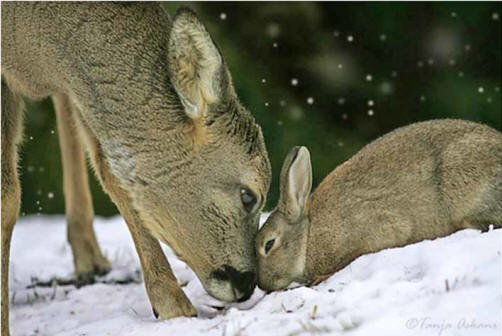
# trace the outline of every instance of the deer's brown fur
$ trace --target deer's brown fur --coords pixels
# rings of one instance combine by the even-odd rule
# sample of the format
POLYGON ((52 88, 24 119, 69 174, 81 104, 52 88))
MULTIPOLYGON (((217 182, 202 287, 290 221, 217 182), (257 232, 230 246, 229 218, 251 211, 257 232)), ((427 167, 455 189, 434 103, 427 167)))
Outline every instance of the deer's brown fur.
POLYGON ((34 100, 52 96, 56 107, 64 170, 64 187, 68 221, 68 239, 73 249, 77 276, 105 272, 110 265, 99 249, 92 227, 93 213, 83 154, 84 148, 88 151, 97 176, 126 220, 141 260, 147 291, 154 309, 163 318, 192 315, 196 312, 178 285, 157 240, 165 242, 192 267, 209 293, 222 300, 232 301, 245 298, 255 285, 256 260, 253 242, 258 228, 258 219, 270 181, 270 166, 261 131, 251 114, 241 105, 236 95, 228 68, 206 29, 191 10, 181 9, 172 20, 157 3, 12 2, 2 4, 2 335, 8 334, 8 267, 10 236, 19 211, 20 191, 16 168, 16 146, 21 136, 22 94, 34 100), (248 282, 246 289, 220 275, 222 270, 231 270, 236 277, 245 275, 248 282), (241 193, 244 189, 256 196, 256 205, 248 212, 242 204, 241 193))

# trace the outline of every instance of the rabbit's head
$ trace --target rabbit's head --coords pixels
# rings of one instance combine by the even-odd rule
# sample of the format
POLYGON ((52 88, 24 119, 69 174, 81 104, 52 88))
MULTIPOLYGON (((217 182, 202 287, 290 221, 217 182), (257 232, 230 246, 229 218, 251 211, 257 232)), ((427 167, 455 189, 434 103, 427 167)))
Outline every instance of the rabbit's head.
POLYGON ((305 147, 294 147, 286 158, 282 168, 280 180, 280 197, 278 205, 259 232, 256 241, 256 247, 259 268, 258 283, 259 287, 267 291, 287 288, 292 282, 301 283, 307 282, 304 275, 309 225, 309 220, 307 214, 309 197, 312 185, 312 171, 309 150, 305 147))

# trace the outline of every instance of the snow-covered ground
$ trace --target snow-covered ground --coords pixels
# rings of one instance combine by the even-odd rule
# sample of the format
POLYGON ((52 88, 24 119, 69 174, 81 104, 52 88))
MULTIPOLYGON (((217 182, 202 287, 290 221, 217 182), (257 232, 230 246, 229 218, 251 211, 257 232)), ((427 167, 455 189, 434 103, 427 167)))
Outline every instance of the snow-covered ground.
POLYGON ((143 286, 140 282, 139 264, 131 238, 121 218, 95 220, 95 226, 101 246, 113 264, 113 271, 96 284, 77 289, 69 286, 27 288, 35 279, 47 280, 53 277, 70 278, 73 269, 71 249, 66 242, 64 217, 38 217, 22 218, 15 227, 11 257, 11 334, 16 335, 215 335, 369 335, 373 336, 430 335, 501 335, 501 253, 502 229, 482 233, 472 230, 464 230, 448 237, 383 251, 361 257, 323 283, 313 288, 303 287, 267 295, 257 289, 251 300, 239 305, 232 305, 222 311, 214 311, 209 306, 216 304, 203 290, 195 275, 166 248, 166 252, 180 283, 186 284, 183 288, 201 314, 198 318, 180 318, 167 321, 155 320, 143 286), (139 280, 125 285, 111 284, 112 280, 122 280, 128 278, 139 280))

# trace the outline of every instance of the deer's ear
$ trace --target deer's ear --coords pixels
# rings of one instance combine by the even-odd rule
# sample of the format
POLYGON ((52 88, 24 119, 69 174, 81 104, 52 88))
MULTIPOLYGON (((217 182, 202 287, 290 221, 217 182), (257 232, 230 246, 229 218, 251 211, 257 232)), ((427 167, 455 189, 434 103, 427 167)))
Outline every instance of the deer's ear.
POLYGON ((185 8, 178 10, 174 18, 169 37, 168 56, 170 79, 184 107, 187 115, 193 119, 202 117, 208 113, 210 105, 221 102, 227 95, 230 79, 222 57, 217 47, 206 29, 192 10, 185 8))
POLYGON ((285 160, 281 173, 281 187, 279 205, 282 211, 292 222, 296 222, 299 217, 304 213, 307 201, 310 195, 312 184, 312 169, 311 165, 310 154, 307 148, 302 146, 293 148, 290 152, 285 160))

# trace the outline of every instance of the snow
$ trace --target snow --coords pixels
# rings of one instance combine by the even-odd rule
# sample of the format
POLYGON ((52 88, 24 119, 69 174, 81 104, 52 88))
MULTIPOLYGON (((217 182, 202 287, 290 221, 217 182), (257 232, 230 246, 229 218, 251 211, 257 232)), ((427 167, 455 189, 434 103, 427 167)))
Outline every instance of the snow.
POLYGON ((220 304, 206 294, 192 271, 166 248, 166 252, 180 283, 186 284, 183 288, 198 310, 200 316, 196 318, 180 318, 164 321, 154 319, 139 272, 139 262, 126 226, 121 217, 95 220, 95 227, 101 247, 111 261, 113 270, 96 284, 78 288, 67 286, 27 288, 35 277, 39 280, 71 277, 73 267, 71 250, 66 241, 64 218, 60 216, 23 217, 15 227, 11 257, 11 332, 12 336, 23 335, 254 335, 432 335, 501 335, 501 229, 483 233, 473 230, 465 230, 444 238, 424 242, 360 257, 323 283, 313 288, 301 287, 267 295, 257 289, 251 299, 245 303, 228 305, 223 311, 217 311, 209 306, 220 304), (131 283, 123 285, 113 284, 114 280, 133 279, 131 283))

